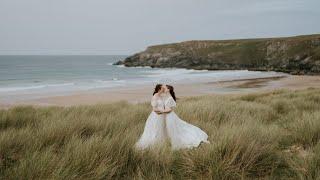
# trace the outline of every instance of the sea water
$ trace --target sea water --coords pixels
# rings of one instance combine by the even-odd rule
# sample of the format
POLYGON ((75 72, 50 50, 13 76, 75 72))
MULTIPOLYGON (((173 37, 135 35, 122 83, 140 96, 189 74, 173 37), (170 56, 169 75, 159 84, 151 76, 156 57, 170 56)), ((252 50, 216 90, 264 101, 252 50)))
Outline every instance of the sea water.
POLYGON ((127 56, 0 56, 0 97, 6 97, 24 94, 31 95, 40 94, 50 96, 81 91, 100 89, 104 90, 111 89, 115 89, 121 87, 132 87, 144 85, 148 85, 152 86, 158 83, 167 83, 172 85, 181 83, 208 82, 253 78, 278 76, 283 73, 269 72, 249 71, 245 70, 227 71, 189 70, 188 69, 168 68, 163 69, 147 67, 128 67, 111 65, 117 61, 122 60, 127 56))

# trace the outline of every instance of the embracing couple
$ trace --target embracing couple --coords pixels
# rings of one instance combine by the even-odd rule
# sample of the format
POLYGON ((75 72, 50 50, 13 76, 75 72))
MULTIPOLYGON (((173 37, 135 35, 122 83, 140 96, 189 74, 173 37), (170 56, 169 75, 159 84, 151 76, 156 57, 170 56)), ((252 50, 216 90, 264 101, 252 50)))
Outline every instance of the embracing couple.
POLYGON ((138 141, 135 145, 136 148, 141 149, 145 149, 152 146, 157 145, 163 145, 167 140, 170 141, 171 148, 175 150, 183 148, 187 148, 198 147, 201 142, 209 143, 207 134, 199 128, 180 119, 173 111, 174 107, 176 107, 176 99, 174 89, 172 86, 168 85, 157 84, 154 91, 151 103, 153 110, 147 119, 144 129, 144 131, 138 141))

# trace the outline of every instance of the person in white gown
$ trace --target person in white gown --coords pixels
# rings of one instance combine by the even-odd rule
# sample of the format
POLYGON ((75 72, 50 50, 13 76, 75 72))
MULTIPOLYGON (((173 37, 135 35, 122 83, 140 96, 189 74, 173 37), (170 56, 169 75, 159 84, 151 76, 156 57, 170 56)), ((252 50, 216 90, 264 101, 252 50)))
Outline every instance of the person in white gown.
POLYGON ((173 87, 169 85, 163 85, 154 95, 151 101, 151 105, 153 106, 153 110, 147 119, 144 131, 135 146, 140 149, 145 149, 154 145, 158 144, 162 144, 169 140, 173 150, 178 150, 178 149, 198 147, 202 142, 207 143, 211 143, 207 140, 209 136, 203 131, 199 128, 195 126, 184 121, 177 116, 173 110, 176 105, 176 99, 173 87))
POLYGON ((199 146, 201 142, 208 143, 209 143, 207 134, 199 128, 180 119, 177 115, 173 110, 176 105, 176 100, 173 86, 167 85, 166 86, 165 94, 167 95, 165 99, 165 119, 167 132, 170 139, 172 149, 190 148, 199 146))
POLYGON ((135 144, 136 148, 141 149, 145 149, 151 146, 158 144, 164 144, 167 138, 166 130, 165 125, 165 114, 161 112, 163 112, 165 108, 164 106, 164 102, 162 97, 164 94, 164 86, 161 85, 163 84, 157 84, 155 88, 151 102, 151 103, 153 110, 147 118, 143 133, 142 134, 137 143, 135 144))

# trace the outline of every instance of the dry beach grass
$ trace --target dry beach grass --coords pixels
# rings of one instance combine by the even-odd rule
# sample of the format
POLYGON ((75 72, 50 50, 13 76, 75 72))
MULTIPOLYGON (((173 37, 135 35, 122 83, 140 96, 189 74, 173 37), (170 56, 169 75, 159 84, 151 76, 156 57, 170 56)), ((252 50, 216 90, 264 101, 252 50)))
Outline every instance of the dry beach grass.
POLYGON ((208 133, 211 144, 203 144, 198 149, 171 151, 169 145, 165 147, 142 152, 133 149, 133 145, 137 140, 143 129, 145 121, 151 110, 149 103, 142 103, 135 105, 123 101, 115 103, 66 107, 45 107, 19 106, 5 110, 0 110, 0 179, 242 179, 253 179, 257 178, 270 179, 315 179, 320 176, 320 89, 311 88, 303 90, 278 90, 270 92, 239 95, 209 95, 179 99, 176 113, 183 119, 203 129, 208 133))

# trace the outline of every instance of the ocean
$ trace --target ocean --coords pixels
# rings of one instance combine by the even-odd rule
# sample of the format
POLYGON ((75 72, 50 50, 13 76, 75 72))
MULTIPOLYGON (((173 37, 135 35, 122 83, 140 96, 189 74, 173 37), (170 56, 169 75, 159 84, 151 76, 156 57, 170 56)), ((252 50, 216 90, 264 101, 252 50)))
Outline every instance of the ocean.
POLYGON ((33 95, 40 94, 48 96, 59 95, 83 91, 99 89, 105 90, 109 89, 113 89, 121 87, 132 87, 144 85, 154 85, 159 82, 171 84, 202 82, 209 82, 253 78, 278 76, 283 73, 239 70, 235 71, 220 71, 192 70, 173 68, 163 68, 165 69, 146 67, 128 67, 111 65, 116 61, 124 59, 126 56, 67 56, 44 56, 0 56, 0 97, 14 97, 15 95, 28 94, 33 95))

